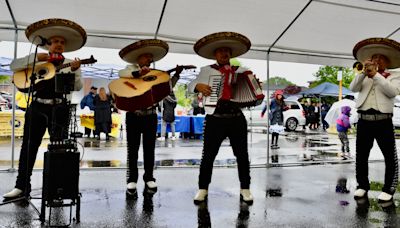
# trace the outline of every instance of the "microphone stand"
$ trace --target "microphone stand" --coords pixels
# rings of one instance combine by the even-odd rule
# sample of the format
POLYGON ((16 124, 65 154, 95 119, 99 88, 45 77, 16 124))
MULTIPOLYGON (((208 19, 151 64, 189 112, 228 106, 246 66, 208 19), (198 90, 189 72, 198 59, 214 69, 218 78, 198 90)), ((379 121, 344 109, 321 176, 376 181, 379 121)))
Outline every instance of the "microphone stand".
POLYGON ((42 42, 36 46, 34 54, 34 59, 32 67, 32 72, 29 78, 31 84, 30 85, 28 92, 28 102, 27 100, 28 107, 26 111, 29 112, 29 125, 28 130, 29 134, 28 138, 26 158, 26 171, 25 176, 26 182, 23 196, 10 200, 6 200, 1 203, 0 202, 0 206, 6 205, 12 203, 22 201, 27 202, 34 210, 38 215, 41 222, 44 222, 44 217, 43 219, 40 212, 37 208, 31 201, 31 199, 41 199, 40 197, 36 198, 37 197, 34 198, 30 196, 30 191, 28 191, 30 182, 29 169, 29 156, 31 152, 30 149, 31 140, 32 128, 32 107, 30 107, 36 97, 34 97, 34 93, 35 83, 36 79, 37 79, 35 71, 36 60, 38 48, 39 46, 43 46, 46 44, 42 42), (32 99, 32 103, 31 101, 30 99, 32 99))

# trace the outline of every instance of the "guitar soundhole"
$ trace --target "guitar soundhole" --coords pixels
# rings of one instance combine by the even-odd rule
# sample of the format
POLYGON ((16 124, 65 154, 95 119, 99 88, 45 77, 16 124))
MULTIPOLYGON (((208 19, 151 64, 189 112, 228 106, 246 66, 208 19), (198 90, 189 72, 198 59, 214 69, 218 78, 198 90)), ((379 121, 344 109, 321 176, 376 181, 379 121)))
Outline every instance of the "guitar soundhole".
POLYGON ((157 79, 157 76, 151 75, 147 76, 146 76, 142 78, 144 81, 148 82, 149 81, 153 81, 157 79))
POLYGON ((47 70, 45 69, 41 69, 38 71, 38 75, 41 76, 45 75, 47 72, 47 70))

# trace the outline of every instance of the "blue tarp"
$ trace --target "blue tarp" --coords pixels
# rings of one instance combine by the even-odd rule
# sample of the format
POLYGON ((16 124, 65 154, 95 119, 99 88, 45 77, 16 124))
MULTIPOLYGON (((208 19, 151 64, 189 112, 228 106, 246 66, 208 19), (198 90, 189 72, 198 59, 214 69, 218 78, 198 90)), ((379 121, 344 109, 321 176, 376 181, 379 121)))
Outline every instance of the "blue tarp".
MULTIPOLYGON (((300 92, 300 94, 305 95, 310 95, 329 96, 338 96, 339 94, 339 86, 335 84, 327 82, 325 82, 313 88, 300 92)), ((353 95, 353 92, 348 89, 344 87, 342 87, 342 94, 343 96, 348 95, 353 95)))

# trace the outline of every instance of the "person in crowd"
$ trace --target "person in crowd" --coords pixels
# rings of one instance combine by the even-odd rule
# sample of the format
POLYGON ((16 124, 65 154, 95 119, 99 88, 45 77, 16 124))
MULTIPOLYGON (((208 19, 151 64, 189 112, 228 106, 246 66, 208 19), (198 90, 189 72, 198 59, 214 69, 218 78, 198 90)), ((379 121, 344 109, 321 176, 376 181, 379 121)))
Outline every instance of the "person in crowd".
POLYGON ((197 114, 205 115, 205 111, 204 104, 203 95, 200 91, 193 100, 191 106, 192 104, 193 111, 193 115, 199 115, 197 114))
POLYGON ((166 128, 167 128, 167 124, 169 124, 171 128, 171 134, 172 132, 171 140, 176 140, 175 131, 175 109, 177 105, 177 101, 175 95, 173 91, 171 91, 170 95, 163 99, 162 106, 163 107, 162 114, 161 135, 162 136, 157 139, 160 141, 164 141, 167 135, 166 128))
MULTIPOLYGON (((144 169, 143 179, 145 183, 145 192, 152 194, 156 192, 158 187, 155 179, 153 175, 153 171, 155 159, 155 146, 157 127, 157 113, 156 109, 158 104, 156 103, 146 108, 134 111, 130 111, 126 113, 126 129, 128 149, 128 157, 127 162, 128 166, 127 177, 127 188, 126 193, 127 197, 137 197, 137 192, 138 170, 137 164, 138 158, 138 153, 142 135, 143 137, 143 147, 144 169)), ((150 72, 150 64, 163 58, 167 53, 169 48, 167 43, 161 40, 155 39, 149 39, 135 42, 123 48, 119 53, 121 58, 130 64, 126 68, 119 71, 119 76, 123 78, 138 78, 150 72)), ((172 87, 176 84, 183 69, 183 66, 176 66, 175 73, 170 82, 172 87)))
MULTIPOLYGON (((23 196, 29 196, 31 189, 30 179, 35 162, 37 153, 47 128, 50 135, 50 141, 58 141, 66 138, 68 132, 69 110, 67 106, 67 102, 62 93, 56 93, 55 88, 55 77, 50 79, 41 81, 37 86, 33 100, 29 105, 25 113, 25 120, 23 138, 19 159, 18 172, 15 188, 9 192, 3 195, 6 201, 23 196)), ((64 58, 63 53, 78 50, 86 43, 86 32, 82 27, 74 22, 63 19, 48 19, 36 22, 28 26, 25 33, 29 41, 42 46, 40 36, 45 38, 51 43, 41 47, 49 52, 47 53, 38 53, 35 60, 34 54, 21 58, 13 60, 10 66, 11 70, 15 72, 25 69, 29 66, 32 66, 34 62, 41 63, 46 62, 51 63, 56 66, 69 62, 70 66, 60 70, 60 72, 69 73, 74 73, 75 77, 74 86, 74 91, 79 91, 82 87, 80 67, 80 62, 78 59, 72 60, 64 58), (59 23, 69 25, 67 29, 59 23)))
POLYGON ((370 38, 361 41, 356 44, 353 50, 354 57, 363 64, 364 68, 362 72, 356 75, 350 85, 351 91, 359 93, 356 103, 356 108, 359 114, 359 119, 357 125, 356 148, 356 177, 358 185, 354 195, 355 200, 366 198, 370 185, 368 175, 368 160, 371 149, 375 139, 383 154, 385 162, 385 176, 384 185, 381 192, 378 197, 379 202, 385 203, 389 203, 393 201, 393 196, 396 190, 398 182, 398 161, 394 133, 392 120, 394 103, 394 97, 400 94, 400 73, 389 69, 400 68, 400 43, 390 39, 384 38, 370 38))
MULTIPOLYGON (((81 110, 82 108, 83 110, 86 106, 87 107, 92 111, 96 110, 95 109, 95 107, 93 103, 95 97, 97 93, 97 87, 93 86, 90 89, 89 93, 83 97, 80 103, 81 110)), ((86 127, 85 128, 85 134, 89 139, 91 135, 91 129, 86 127)), ((95 136, 95 131, 93 131, 93 136, 95 136)))
POLYGON ((241 110, 238 105, 230 100, 232 96, 232 87, 235 75, 245 74, 251 72, 244 68, 230 65, 230 59, 241 55, 248 51, 251 45, 250 40, 246 37, 240 34, 232 32, 221 32, 208 35, 197 41, 194 47, 195 52, 199 55, 206 58, 216 60, 216 63, 208 66, 202 67, 200 72, 196 79, 189 84, 188 88, 190 93, 196 93, 201 92, 205 97, 209 97, 213 91, 209 84, 211 76, 222 75, 223 81, 222 95, 218 100, 215 106, 208 106, 204 104, 207 115, 204 122, 203 148, 198 185, 199 189, 194 198, 194 203, 199 204, 207 200, 209 184, 211 180, 213 165, 216 156, 223 140, 228 136, 234 154, 237 160, 240 184, 240 199, 249 204, 253 203, 253 197, 250 191, 250 177, 249 160, 247 144, 247 122, 241 110))
POLYGON ((330 108, 329 104, 326 103, 326 102, 323 102, 322 106, 321 104, 321 110, 322 126, 324 131, 329 128, 329 125, 327 121, 325 121, 325 118, 330 108))
MULTIPOLYGON (((272 135, 271 149, 279 149, 278 142, 279 134, 283 132, 284 132, 284 128, 283 123, 284 119, 283 115, 283 111, 287 110, 288 108, 285 103, 284 101, 283 90, 277 90, 274 94, 274 99, 271 100, 270 105, 270 112, 269 116, 270 126, 270 131, 272 135)), ((264 115, 267 109, 266 105, 261 112, 261 117, 264 117, 264 115)))
POLYGON ((341 113, 337 119, 336 122, 336 127, 338 134, 338 136, 342 144, 341 149, 342 153, 341 155, 343 159, 347 159, 350 155, 349 141, 348 136, 348 131, 351 127, 350 120, 350 116, 351 108, 348 106, 342 106, 341 109, 341 113))
POLYGON ((95 108, 94 110, 95 134, 97 135, 97 139, 100 140, 100 135, 102 132, 105 133, 107 142, 109 139, 110 141, 109 133, 111 133, 112 119, 111 111, 112 105, 111 106, 112 101, 110 96, 108 96, 104 87, 99 88, 99 94, 95 96, 93 103, 95 108))

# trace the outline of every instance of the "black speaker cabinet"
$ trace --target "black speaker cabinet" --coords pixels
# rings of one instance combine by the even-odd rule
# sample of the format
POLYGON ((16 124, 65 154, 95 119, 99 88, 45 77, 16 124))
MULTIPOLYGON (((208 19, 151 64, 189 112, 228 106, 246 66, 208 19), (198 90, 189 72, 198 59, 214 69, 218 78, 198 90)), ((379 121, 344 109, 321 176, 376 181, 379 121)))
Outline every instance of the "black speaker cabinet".
POLYGON ((72 152, 66 152, 58 150, 56 151, 44 152, 44 160, 43 183, 43 192, 42 196, 44 200, 48 201, 56 199, 77 199, 79 192, 79 163, 80 153, 72 152))

